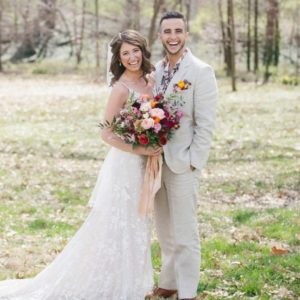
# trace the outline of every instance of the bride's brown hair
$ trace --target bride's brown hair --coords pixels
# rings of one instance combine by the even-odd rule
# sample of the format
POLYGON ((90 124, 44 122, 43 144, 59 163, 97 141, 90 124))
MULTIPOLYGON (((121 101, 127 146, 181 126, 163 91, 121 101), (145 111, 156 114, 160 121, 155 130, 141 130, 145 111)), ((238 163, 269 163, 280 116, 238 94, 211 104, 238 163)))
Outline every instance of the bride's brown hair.
POLYGON ((109 85, 113 85, 121 76, 125 72, 125 67, 121 64, 120 59, 120 49, 123 43, 127 43, 139 47, 142 53, 142 62, 141 67, 142 73, 142 77, 147 81, 146 75, 150 73, 154 70, 154 66, 150 63, 151 54, 149 49, 147 43, 146 39, 138 32, 134 30, 125 30, 114 37, 110 44, 112 55, 110 66, 110 71, 113 76, 109 85))

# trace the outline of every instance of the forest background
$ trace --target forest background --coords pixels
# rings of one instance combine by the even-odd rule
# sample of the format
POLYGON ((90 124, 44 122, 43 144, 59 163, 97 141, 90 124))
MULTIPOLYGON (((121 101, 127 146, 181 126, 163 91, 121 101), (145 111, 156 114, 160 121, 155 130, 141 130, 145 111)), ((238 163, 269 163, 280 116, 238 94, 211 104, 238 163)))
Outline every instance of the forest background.
MULTIPOLYGON (((219 89, 217 123, 209 163, 202 173, 199 195, 199 218, 202 247, 201 279, 198 287, 199 299, 300 299, 300 220, 299 216, 300 180, 300 130, 299 125, 300 103, 299 71, 300 63, 300 2, 296 0, 119 0, 112 1, 94 0, 0 0, 0 279, 31 277, 47 266, 63 248, 85 219, 89 211, 86 205, 108 148, 100 139, 97 125, 109 92, 106 83, 106 57, 109 42, 116 33, 128 28, 139 30, 149 40, 154 64, 164 55, 157 34, 159 18, 165 10, 177 9, 186 15, 190 34, 188 45, 194 54, 215 68, 219 89)), ((160 249, 154 231, 152 246, 152 257, 156 283, 161 263, 160 249)))

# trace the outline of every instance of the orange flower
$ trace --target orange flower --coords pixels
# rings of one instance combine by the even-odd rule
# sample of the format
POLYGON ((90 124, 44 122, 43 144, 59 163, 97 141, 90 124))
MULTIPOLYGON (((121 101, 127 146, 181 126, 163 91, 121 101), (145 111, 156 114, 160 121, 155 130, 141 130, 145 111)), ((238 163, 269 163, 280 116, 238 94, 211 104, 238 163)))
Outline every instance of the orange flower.
POLYGON ((181 89, 184 89, 185 88, 185 84, 184 81, 180 80, 177 85, 179 85, 177 86, 181 89))
POLYGON ((154 108, 155 108, 158 102, 156 101, 151 101, 151 107, 154 108))
POLYGON ((156 117, 153 117, 155 125, 156 124, 160 122, 160 118, 159 118, 155 116, 156 117))

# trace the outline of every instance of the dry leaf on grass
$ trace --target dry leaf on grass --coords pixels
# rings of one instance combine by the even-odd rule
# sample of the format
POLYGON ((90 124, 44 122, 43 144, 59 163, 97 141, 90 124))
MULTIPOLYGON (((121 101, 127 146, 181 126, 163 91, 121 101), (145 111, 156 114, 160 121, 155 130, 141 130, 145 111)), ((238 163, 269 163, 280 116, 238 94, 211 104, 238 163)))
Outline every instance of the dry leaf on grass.
POLYGON ((271 249, 271 253, 274 255, 284 255, 290 252, 289 251, 289 250, 282 248, 278 248, 275 246, 274 245, 271 249))

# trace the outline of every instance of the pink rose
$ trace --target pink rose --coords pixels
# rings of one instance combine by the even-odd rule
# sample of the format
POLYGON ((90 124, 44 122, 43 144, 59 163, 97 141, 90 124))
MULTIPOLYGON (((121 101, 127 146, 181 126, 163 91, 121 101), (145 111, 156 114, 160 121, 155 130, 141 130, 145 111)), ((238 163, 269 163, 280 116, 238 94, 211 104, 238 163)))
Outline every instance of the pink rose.
POLYGON ((162 127, 160 123, 156 123, 154 126, 154 130, 156 134, 157 133, 161 130, 162 127))
POLYGON ((142 120, 141 125, 142 128, 146 130, 154 127, 154 120, 152 118, 149 118, 142 120))
POLYGON ((165 113, 162 109, 158 108, 154 108, 150 110, 150 115, 153 117, 159 117, 157 118, 161 119, 165 118, 165 113))

